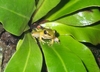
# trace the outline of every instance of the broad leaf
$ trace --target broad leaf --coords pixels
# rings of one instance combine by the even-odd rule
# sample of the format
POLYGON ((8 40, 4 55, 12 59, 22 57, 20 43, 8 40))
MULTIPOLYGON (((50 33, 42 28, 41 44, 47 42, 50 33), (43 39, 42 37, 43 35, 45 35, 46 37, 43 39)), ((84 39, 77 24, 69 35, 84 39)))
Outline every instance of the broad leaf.
POLYGON ((42 47, 45 59, 47 67, 48 72, 72 72, 70 71, 78 72, 83 71, 81 72, 86 72, 86 70, 79 57, 78 57, 74 54, 66 47, 58 44, 59 45, 56 44, 52 46, 48 46, 46 43, 46 45, 42 45, 42 47))
POLYGON ((56 29, 59 34, 62 35, 70 35, 76 39, 77 40, 83 42, 87 42, 91 43, 95 45, 99 43, 100 43, 100 38, 99 40, 100 36, 100 24, 95 25, 91 26, 83 27, 78 27, 70 26, 63 24, 55 22, 47 22, 49 23, 42 24, 40 25, 47 28, 56 29))
POLYGON ((84 10, 74 14, 67 16, 64 17, 57 20, 57 22, 69 25, 78 26, 85 26, 94 24, 96 22, 100 21, 100 11, 98 9, 94 9, 90 10, 89 9, 85 10, 84 12, 84 10))
POLYGON ((20 45, 16 47, 18 47, 15 53, 10 60, 5 70, 5 72, 40 72, 41 71, 42 63, 42 55, 40 51, 39 47, 38 47, 36 42, 35 39, 34 40, 30 34, 26 34, 24 38, 24 39, 19 41, 20 44, 17 45, 20 45))
POLYGON ((38 9, 42 4, 44 0, 36 0, 36 8, 38 9))
POLYGON ((44 54, 45 59, 48 71, 49 72, 81 72, 79 71, 83 72, 87 72, 87 70, 90 72, 99 72, 99 69, 93 56, 91 52, 87 47, 73 39, 71 36, 65 35, 60 35, 59 40, 60 38, 60 44, 53 44, 52 46, 48 46, 48 44, 40 44, 42 45, 42 49, 44 54))
POLYGON ((74 12, 78 10, 80 10, 84 8, 91 7, 100 7, 100 0, 61 0, 61 1, 58 6, 55 6, 57 7, 53 9, 47 19, 47 20, 51 21, 57 19, 61 17, 69 14, 74 12))
POLYGON ((35 8, 35 0, 0 0, 0 23, 1 21, 3 25, 6 30, 11 33, 18 36, 22 34, 26 27, 28 27, 28 23, 33 12, 34 12, 35 8))
MULTIPOLYGON (((96 72, 94 71, 99 72, 100 72, 99 68, 94 57, 92 53, 89 49, 90 48, 88 48, 84 45, 78 42, 70 36, 66 36, 65 38, 65 36, 61 36, 61 38, 60 38, 62 42, 62 45, 70 48, 68 49, 72 51, 72 53, 73 53, 79 57, 81 59, 85 66, 83 66, 87 68, 86 69, 90 72, 96 72)), ((86 70, 86 72, 87 72, 87 71, 86 70)))
POLYGON ((33 16, 33 22, 34 22, 38 20, 47 14, 52 9, 60 2, 60 0, 43 0, 43 1, 41 0, 39 1, 40 3, 39 4, 40 7, 37 8, 36 13, 34 14, 34 16, 33 16), (41 1, 43 2, 41 3, 41 1), (41 3, 41 5, 40 4, 41 3))

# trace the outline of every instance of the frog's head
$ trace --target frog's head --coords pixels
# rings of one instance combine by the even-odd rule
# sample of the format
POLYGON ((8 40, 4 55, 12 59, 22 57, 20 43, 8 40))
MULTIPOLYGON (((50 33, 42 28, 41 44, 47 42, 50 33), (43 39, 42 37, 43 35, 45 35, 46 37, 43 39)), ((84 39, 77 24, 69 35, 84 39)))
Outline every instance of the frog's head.
POLYGON ((55 36, 55 32, 57 31, 50 29, 44 29, 43 33, 44 31, 44 37, 42 38, 47 39, 53 39, 55 36))
POLYGON ((44 32, 44 34, 48 34, 50 36, 54 35, 56 31, 54 30, 49 29, 45 29, 44 32))

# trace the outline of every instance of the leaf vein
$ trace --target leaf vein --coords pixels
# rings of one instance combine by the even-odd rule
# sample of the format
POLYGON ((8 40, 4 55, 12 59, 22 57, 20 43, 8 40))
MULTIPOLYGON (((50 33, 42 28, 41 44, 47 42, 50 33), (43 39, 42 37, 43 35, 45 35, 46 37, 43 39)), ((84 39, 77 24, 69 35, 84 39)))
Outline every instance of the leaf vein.
MULTIPOLYGON (((30 51, 31 51, 29 46, 28 56, 27 54, 26 62, 24 67, 23 72, 25 72, 29 59, 30 55, 30 51)), ((30 42, 29 45, 30 47, 30 42)))
POLYGON ((17 15, 24 18, 29 20, 29 17, 26 16, 16 12, 7 8, 0 6, 0 8, 1 8, 8 11, 17 15))
POLYGON ((59 54, 60 53, 56 53, 58 52, 53 48, 52 49, 56 54, 61 61, 62 64, 64 68, 65 72, 68 72, 68 69, 67 71, 66 66, 64 62, 59 54))

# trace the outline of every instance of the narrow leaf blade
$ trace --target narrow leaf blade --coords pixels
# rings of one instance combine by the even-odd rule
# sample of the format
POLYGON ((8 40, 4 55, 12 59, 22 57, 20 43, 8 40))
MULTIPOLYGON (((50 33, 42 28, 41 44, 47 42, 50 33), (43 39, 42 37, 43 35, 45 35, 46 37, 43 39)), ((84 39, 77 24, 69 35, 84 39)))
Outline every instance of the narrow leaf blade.
POLYGON ((33 17, 33 21, 31 22, 34 22, 38 20, 44 16, 52 9, 61 1, 59 0, 51 0, 53 1, 47 0, 43 0, 40 6, 40 8, 39 6, 34 16, 33 17))
POLYGON ((89 49, 90 48, 88 48, 84 45, 80 43, 74 39, 70 36, 61 36, 60 38, 62 42, 62 45, 67 47, 76 55, 80 58, 85 65, 88 71, 91 72, 96 72, 94 71, 99 72, 100 72, 99 68, 94 57, 92 53, 89 49))
POLYGON ((61 0, 61 1, 57 7, 56 5, 56 9, 55 7, 51 12, 52 15, 49 15, 47 19, 47 20, 51 21, 56 20, 59 18, 74 12, 88 7, 100 7, 100 0, 94 0, 96 1, 92 0, 68 0, 70 1, 61 0))
POLYGON ((100 13, 98 9, 89 9, 91 10, 88 9, 86 10, 84 12, 84 10, 68 16, 66 16, 57 20, 57 22, 69 25, 76 26, 84 26, 91 25, 99 21, 100 21, 100 13))
POLYGON ((17 50, 9 62, 5 70, 5 72, 40 72, 41 71, 42 63, 42 55, 40 51, 38 46, 37 45, 35 41, 30 34, 26 34, 23 40, 19 42, 22 44, 20 46, 16 46, 20 48, 17 48, 17 50))

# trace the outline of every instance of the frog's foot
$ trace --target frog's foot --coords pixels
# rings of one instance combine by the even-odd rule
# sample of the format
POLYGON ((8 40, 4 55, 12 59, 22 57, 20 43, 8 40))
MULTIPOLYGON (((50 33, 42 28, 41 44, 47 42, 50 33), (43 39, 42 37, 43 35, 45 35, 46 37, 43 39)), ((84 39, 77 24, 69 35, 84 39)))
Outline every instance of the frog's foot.
POLYGON ((43 44, 47 43, 43 40, 41 40, 39 41, 43 44))
POLYGON ((55 43, 53 42, 60 43, 60 41, 57 37, 53 39, 49 42, 48 43, 49 46, 51 46, 55 43))
POLYGON ((53 38, 52 40, 51 40, 48 42, 46 43, 50 46, 52 46, 54 42, 53 38))
POLYGON ((43 43, 43 44, 46 43, 42 38, 43 37, 39 37, 39 41, 43 43))

